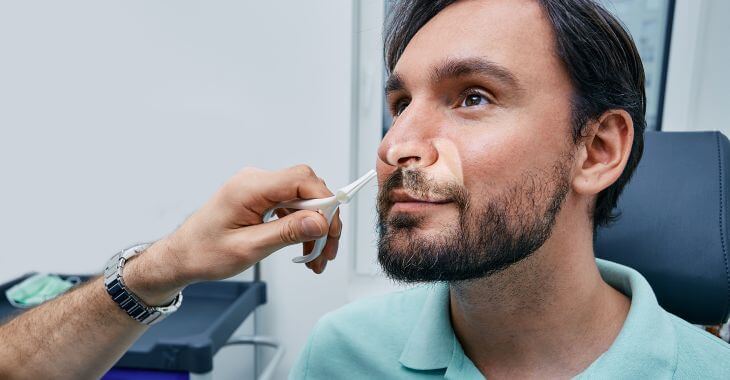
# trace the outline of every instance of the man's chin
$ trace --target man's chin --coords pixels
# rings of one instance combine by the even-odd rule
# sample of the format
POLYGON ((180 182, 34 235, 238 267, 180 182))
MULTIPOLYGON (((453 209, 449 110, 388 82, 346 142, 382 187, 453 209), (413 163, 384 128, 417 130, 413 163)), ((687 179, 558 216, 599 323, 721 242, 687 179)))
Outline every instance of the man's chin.
POLYGON ((385 233, 381 235, 378 246, 378 261, 385 274, 393 280, 405 283, 428 282, 445 280, 441 271, 444 265, 443 261, 448 261, 460 252, 454 250, 458 245, 458 238, 453 229, 425 227, 420 225, 414 225, 407 228, 394 228, 390 225, 385 233))

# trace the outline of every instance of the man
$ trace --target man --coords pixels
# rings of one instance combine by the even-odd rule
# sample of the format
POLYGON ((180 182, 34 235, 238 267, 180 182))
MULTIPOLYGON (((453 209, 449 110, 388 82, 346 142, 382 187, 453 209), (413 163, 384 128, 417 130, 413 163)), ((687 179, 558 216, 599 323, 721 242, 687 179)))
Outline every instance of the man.
POLYGON ((379 148, 377 167, 381 185, 378 204, 380 235, 378 258, 386 274, 398 281, 431 283, 388 296, 357 302, 322 318, 290 376, 296 379, 501 378, 594 378, 599 379, 730 378, 730 346, 661 309, 644 277, 627 267, 593 258, 593 234, 596 227, 610 223, 616 201, 642 154, 645 105, 643 66, 633 41, 617 20, 593 0, 413 0, 397 3, 386 31, 385 54, 390 76, 385 87, 394 122, 379 148))

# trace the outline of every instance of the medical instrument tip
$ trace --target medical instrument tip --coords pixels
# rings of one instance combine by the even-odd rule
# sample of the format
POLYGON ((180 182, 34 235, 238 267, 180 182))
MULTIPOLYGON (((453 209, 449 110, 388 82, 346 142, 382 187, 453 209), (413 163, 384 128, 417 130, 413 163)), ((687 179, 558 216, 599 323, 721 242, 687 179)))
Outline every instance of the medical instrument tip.
POLYGON ((376 177, 376 170, 371 170, 354 182, 336 191, 335 196, 338 202, 343 203, 348 203, 352 198, 363 186, 376 177))

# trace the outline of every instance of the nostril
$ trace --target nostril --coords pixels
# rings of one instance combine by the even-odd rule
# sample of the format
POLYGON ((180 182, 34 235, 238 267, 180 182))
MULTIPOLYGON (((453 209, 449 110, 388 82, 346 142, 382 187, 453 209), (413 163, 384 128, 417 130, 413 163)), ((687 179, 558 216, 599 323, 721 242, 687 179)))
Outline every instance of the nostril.
POLYGON ((417 156, 409 156, 407 157, 403 157, 399 159, 398 160, 398 165, 402 166, 411 165, 417 163, 421 160, 421 158, 417 156))

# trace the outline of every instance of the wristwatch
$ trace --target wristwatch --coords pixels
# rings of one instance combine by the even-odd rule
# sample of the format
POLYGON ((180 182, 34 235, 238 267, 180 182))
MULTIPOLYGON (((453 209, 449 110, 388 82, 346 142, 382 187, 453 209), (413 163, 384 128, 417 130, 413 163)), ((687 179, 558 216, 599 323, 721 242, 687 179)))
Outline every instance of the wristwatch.
POLYGON ((146 250, 151 244, 147 243, 133 246, 122 251, 113 256, 108 262, 104 271, 104 282, 106 290, 111 297, 130 317, 139 322, 146 325, 151 325, 159 322, 174 312, 180 307, 183 297, 182 292, 178 293, 175 299, 168 305, 155 307, 146 305, 140 298, 128 289, 126 287, 123 280, 123 269, 126 262, 133 257, 138 255, 146 250))

